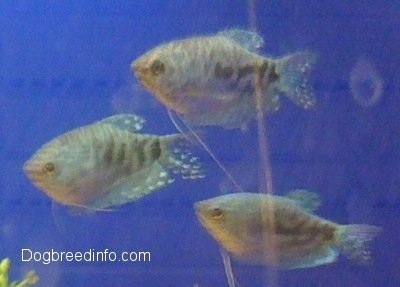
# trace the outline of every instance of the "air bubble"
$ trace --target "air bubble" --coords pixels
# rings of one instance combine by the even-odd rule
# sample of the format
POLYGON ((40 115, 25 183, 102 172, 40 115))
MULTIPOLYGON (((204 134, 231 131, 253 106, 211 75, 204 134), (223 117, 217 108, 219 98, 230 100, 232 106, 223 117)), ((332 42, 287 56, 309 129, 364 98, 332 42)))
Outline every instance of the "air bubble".
POLYGON ((384 85, 383 80, 380 76, 371 62, 364 58, 360 58, 354 65, 350 74, 350 82, 349 84, 352 95, 355 101, 361 106, 365 108, 369 108, 376 105, 382 97, 384 85))

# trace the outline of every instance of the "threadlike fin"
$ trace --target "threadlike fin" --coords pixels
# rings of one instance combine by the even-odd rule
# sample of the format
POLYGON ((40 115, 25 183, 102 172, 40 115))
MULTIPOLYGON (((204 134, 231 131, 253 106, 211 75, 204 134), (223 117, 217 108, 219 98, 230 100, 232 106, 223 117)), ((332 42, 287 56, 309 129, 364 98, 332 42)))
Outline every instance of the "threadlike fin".
POLYGON ((312 108, 316 104, 316 100, 314 96, 312 87, 309 82, 309 77, 311 70, 317 59, 316 55, 310 52, 298 52, 283 58, 277 61, 277 74, 279 75, 278 90, 283 93, 297 105, 306 109, 312 108))
POLYGON ((228 286, 231 287, 236 287, 236 282, 237 282, 234 276, 231 263, 230 256, 227 251, 222 248, 220 250, 220 254, 223 261, 225 272, 227 278, 228 286))
POLYGON ((371 253, 368 248, 367 244, 370 241, 380 233, 381 228, 376 226, 363 224, 359 225, 353 224, 355 225, 345 225, 340 227, 338 231, 338 246, 349 258, 354 260, 363 265, 367 265, 371 263, 371 253))
POLYGON ((230 173, 225 167, 218 159, 209 147, 200 137, 195 131, 182 120, 178 114, 174 113, 169 109, 168 110, 168 114, 172 122, 177 129, 182 135, 187 136, 179 125, 174 116, 176 116, 184 126, 185 128, 189 130, 190 133, 199 143, 215 162, 219 167, 225 174, 233 184, 240 192, 244 192, 243 188, 240 186, 230 173))

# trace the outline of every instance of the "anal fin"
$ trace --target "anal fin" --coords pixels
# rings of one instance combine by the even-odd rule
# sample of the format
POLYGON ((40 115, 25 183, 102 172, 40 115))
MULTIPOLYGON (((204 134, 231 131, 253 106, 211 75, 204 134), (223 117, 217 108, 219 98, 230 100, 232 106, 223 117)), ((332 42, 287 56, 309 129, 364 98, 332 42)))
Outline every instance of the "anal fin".
POLYGON ((105 197, 97 199, 90 204, 91 207, 98 208, 107 208, 112 206, 116 206, 135 201, 155 191, 172 183, 175 180, 170 175, 158 162, 154 162, 150 167, 132 175, 122 180, 111 188, 105 197))
POLYGON ((337 258, 339 252, 331 246, 327 245, 320 248, 316 250, 312 250, 309 254, 305 254, 282 257, 277 267, 284 269, 294 269, 309 268, 327 264, 334 262, 337 258))

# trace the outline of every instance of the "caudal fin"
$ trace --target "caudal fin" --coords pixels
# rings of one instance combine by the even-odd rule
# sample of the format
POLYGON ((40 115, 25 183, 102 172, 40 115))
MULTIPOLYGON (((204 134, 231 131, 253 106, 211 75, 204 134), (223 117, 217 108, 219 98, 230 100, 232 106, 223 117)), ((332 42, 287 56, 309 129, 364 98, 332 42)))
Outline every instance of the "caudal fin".
POLYGON ((350 258, 354 260, 361 264, 367 265, 371 263, 371 253, 368 247, 368 243, 381 232, 381 228, 376 226, 370 225, 345 225, 339 228, 338 243, 339 248, 350 258))
POLYGON ((191 151, 188 146, 188 138, 183 135, 179 134, 175 134, 166 137, 164 142, 165 146, 166 153, 162 156, 162 164, 170 171, 175 174, 179 174, 185 179, 192 179, 203 178, 205 177, 204 170, 200 161, 198 157, 193 155, 191 151))
POLYGON ((309 76, 312 68, 316 61, 317 57, 316 55, 310 52, 297 52, 281 59, 277 61, 277 66, 279 77, 278 87, 279 91, 283 93, 297 105, 307 109, 313 107, 316 103, 312 87, 309 82, 309 76))

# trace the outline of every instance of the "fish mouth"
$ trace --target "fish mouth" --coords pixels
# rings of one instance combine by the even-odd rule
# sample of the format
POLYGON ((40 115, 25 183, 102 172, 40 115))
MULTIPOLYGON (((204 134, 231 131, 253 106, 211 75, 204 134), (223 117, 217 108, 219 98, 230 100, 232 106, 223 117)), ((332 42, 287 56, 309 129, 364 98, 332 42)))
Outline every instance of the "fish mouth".
POLYGON ((139 70, 139 66, 137 62, 138 61, 133 61, 130 66, 131 71, 136 74, 139 70))
POLYGON ((195 202, 193 205, 194 211, 195 209, 196 215, 199 211, 199 202, 195 202))
POLYGON ((23 165, 22 169, 28 179, 36 188, 43 189, 43 186, 42 188, 43 182, 41 176, 41 171, 39 168, 37 162, 36 164, 34 160, 27 160, 23 165))
POLYGON ((199 218, 201 216, 202 210, 201 206, 201 202, 195 202, 193 205, 193 207, 195 211, 196 216, 199 218))
POLYGON ((41 183, 40 176, 40 169, 39 171, 37 166, 38 165, 36 165, 30 161, 26 161, 28 162, 25 162, 22 169, 27 177, 32 183, 34 185, 38 187, 40 186, 40 181, 41 183))
POLYGON ((205 204, 201 201, 193 204, 193 205, 195 212, 196 216, 201 224, 204 225, 205 221, 205 214, 204 216, 206 209, 205 211, 206 207, 205 204))
POLYGON ((140 83, 148 89, 152 89, 151 81, 149 81, 148 76, 149 68, 144 67, 141 63, 136 60, 137 61, 132 62, 130 68, 135 77, 137 78, 140 83))
POLYGON ((27 160, 23 165, 22 169, 27 176, 31 178, 37 171, 36 167, 35 169, 35 164, 31 161, 33 160, 27 160))
POLYGON ((139 78, 141 78, 148 73, 149 69, 145 65, 144 66, 140 60, 136 60, 132 62, 130 66, 131 71, 139 78))

